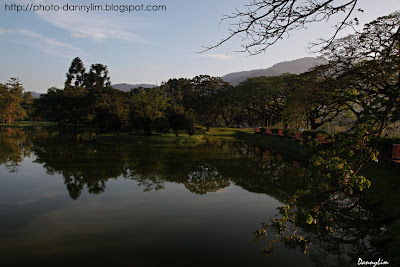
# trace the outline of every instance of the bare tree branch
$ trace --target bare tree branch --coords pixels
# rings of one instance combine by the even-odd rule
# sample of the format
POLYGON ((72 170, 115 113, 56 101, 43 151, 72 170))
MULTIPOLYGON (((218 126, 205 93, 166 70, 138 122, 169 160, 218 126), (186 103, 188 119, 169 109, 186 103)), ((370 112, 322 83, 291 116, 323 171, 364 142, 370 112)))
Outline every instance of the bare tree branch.
POLYGON ((264 52, 269 46, 273 45, 294 30, 304 29, 309 24, 316 22, 329 21, 333 15, 340 13, 346 14, 345 18, 340 21, 336 26, 336 30, 332 37, 322 41, 321 44, 330 45, 332 41, 336 38, 339 32, 348 26, 353 26, 354 22, 359 23, 357 19, 351 19, 351 15, 355 12, 357 4, 360 0, 348 0, 344 1, 334 0, 252 0, 243 12, 236 8, 236 12, 230 15, 225 15, 222 21, 228 20, 232 22, 229 29, 229 35, 221 40, 215 45, 204 47, 203 52, 219 47, 234 37, 242 37, 242 50, 239 52, 247 52, 251 55, 255 55, 264 52))

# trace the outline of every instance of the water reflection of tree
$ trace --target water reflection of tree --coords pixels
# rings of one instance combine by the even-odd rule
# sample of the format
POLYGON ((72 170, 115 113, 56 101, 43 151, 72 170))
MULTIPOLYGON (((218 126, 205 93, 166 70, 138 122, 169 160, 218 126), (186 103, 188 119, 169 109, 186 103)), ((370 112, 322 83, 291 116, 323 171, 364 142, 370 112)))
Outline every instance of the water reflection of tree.
POLYGON ((195 169, 188 173, 188 180, 184 183, 186 188, 190 191, 197 194, 205 194, 208 192, 215 192, 230 185, 229 179, 224 179, 221 173, 219 173, 218 169, 207 162, 206 164, 199 164, 195 169))
POLYGON ((163 189, 165 182, 170 182, 182 184, 192 192, 198 194, 204 194, 210 192, 214 192, 221 188, 228 186, 229 182, 225 178, 218 174, 217 168, 206 161, 212 161, 209 156, 207 148, 203 150, 189 151, 193 148, 176 148, 156 149, 147 147, 143 147, 133 151, 126 150, 125 153, 130 155, 127 162, 127 167, 130 173, 125 177, 137 181, 139 185, 144 186, 146 191, 163 189))
MULTIPOLYGON (((41 163, 49 174, 61 174, 71 198, 78 199, 84 187, 88 188, 89 193, 99 194, 105 190, 108 180, 120 177, 136 181, 146 191, 163 189, 166 183, 182 184, 190 191, 197 194, 205 194, 223 189, 233 183, 250 192, 267 194, 284 203, 288 203, 293 196, 300 193, 296 197, 297 201, 291 209, 300 215, 322 198, 325 193, 326 181, 313 176, 307 169, 283 160, 267 151, 258 150, 252 145, 240 142, 211 142, 194 147, 175 147, 161 148, 144 146, 138 147, 104 145, 91 141, 91 135, 70 136, 63 134, 46 132, 40 129, 28 133, 20 129, 6 130, 0 134, 1 150, 0 162, 7 165, 10 161, 17 166, 24 156, 30 155, 32 150, 36 156, 36 162, 41 163)), ((313 244, 294 239, 285 241, 282 245, 291 248, 302 248, 308 244, 310 257, 317 266, 341 266, 354 265, 357 258, 376 259, 384 255, 377 242, 385 233, 384 223, 373 218, 379 218, 379 214, 374 216, 361 195, 351 196, 341 194, 324 205, 324 211, 314 218, 319 223, 303 223, 297 233, 313 244)), ((268 237, 267 242, 272 241, 272 237, 268 237)), ((279 211, 284 214, 284 208, 279 211)), ((278 232, 283 229, 275 228, 278 232)))
MULTIPOLYGON (((380 242, 386 232, 385 222, 379 213, 365 201, 365 197, 361 192, 352 194, 345 193, 339 194, 332 200, 325 203, 319 214, 314 217, 313 221, 307 222, 307 219, 300 217, 306 215, 305 211, 315 207, 315 203, 320 203, 321 199, 326 199, 326 195, 329 191, 329 181, 317 176, 308 170, 290 162, 280 160, 278 156, 273 156, 269 151, 255 150, 253 146, 236 142, 232 142, 228 144, 219 144, 218 149, 223 151, 226 145, 230 147, 225 149, 231 153, 229 162, 230 166, 241 166, 241 168, 232 167, 225 169, 219 166, 219 171, 225 176, 231 177, 232 182, 251 192, 265 193, 279 200, 283 203, 289 203, 295 194, 297 199, 292 208, 299 218, 297 222, 301 221, 305 222, 297 229, 297 234, 305 240, 296 239, 296 234, 283 241, 282 245, 288 248, 299 248, 304 251, 306 244, 310 248, 308 252, 315 266, 354 266, 359 258, 375 261, 387 255, 380 242)), ((279 225, 280 221, 276 221, 272 228, 278 234, 282 235, 281 231, 291 225, 279 225)), ((268 237, 267 242, 275 242, 274 238, 268 237)), ((284 216, 285 211, 281 208, 280 215, 284 216)), ((291 232, 296 231, 292 227, 291 232)), ((392 263, 396 260, 392 258, 392 263)))
MULTIPOLYGON (((137 181, 139 186, 144 187, 145 192, 154 190, 155 191, 159 190, 164 189, 164 184, 166 180, 164 175, 165 171, 165 165, 161 156, 159 158, 157 153, 152 153, 153 151, 146 150, 148 151, 139 151, 143 158, 140 160, 135 159, 126 157, 127 163, 127 172, 125 178, 137 181)), ((128 153, 127 155, 133 153, 128 153)))
POLYGON ((308 225, 303 228, 306 239, 312 241, 312 247, 309 252, 314 263, 318 266, 354 266, 359 258, 366 260, 377 260, 385 256, 374 242, 374 238, 379 237, 383 232, 382 224, 377 221, 361 196, 357 196, 349 197, 343 194, 327 204, 325 216, 331 220, 320 220, 321 225, 315 224, 308 225))
POLYGON ((122 176, 127 179, 135 180, 146 191, 163 189, 166 182, 182 184, 190 191, 197 194, 204 194, 217 191, 234 183, 250 191, 260 193, 267 193, 281 199, 286 194, 290 195, 290 191, 278 189, 283 187, 283 183, 292 183, 294 188, 295 181, 278 179, 281 177, 298 177, 293 171, 299 170, 291 164, 278 160, 274 157, 263 155, 255 151, 253 146, 238 142, 213 142, 193 148, 173 148, 137 147, 102 145, 90 140, 90 136, 86 138, 80 137, 80 141, 74 136, 64 134, 55 133, 44 135, 38 135, 35 139, 33 150, 37 158, 36 162, 41 163, 49 174, 61 174, 71 197, 77 199, 86 185, 89 192, 97 194, 104 191, 108 180, 122 176))
POLYGON ((285 182, 279 179, 279 175, 287 177, 286 182, 290 182, 296 189, 296 173, 300 170, 291 164, 277 159, 274 156, 264 157, 259 152, 255 152, 253 146, 238 142, 209 142, 208 144, 197 146, 194 148, 168 148, 163 149, 145 148, 139 151, 132 151, 121 149, 124 154, 129 154, 127 165, 129 172, 128 178, 138 181, 140 185, 145 186, 145 191, 163 189, 165 182, 170 182, 182 184, 190 191, 197 194, 205 194, 211 192, 215 192, 228 186, 232 183, 236 184, 251 192, 266 193, 278 198, 285 198, 282 196, 291 194, 287 191, 287 187, 280 186, 285 182))
POLYGON ((108 180, 122 176, 127 179, 135 180, 146 191, 163 189, 166 182, 182 184, 190 191, 197 194, 204 194, 217 191, 234 183, 252 192, 269 194, 279 199, 284 199, 292 193, 288 188, 295 187, 299 170, 291 164, 280 160, 273 156, 260 153, 255 151, 253 146, 239 142, 212 142, 192 148, 161 148, 143 146, 138 147, 103 145, 89 140, 76 142, 76 136, 62 135, 56 134, 36 137, 33 150, 37 157, 36 162, 41 163, 49 174, 61 174, 71 197, 77 199, 86 185, 89 192, 97 194, 104 191, 108 180))
POLYGON ((116 148, 112 147, 107 147, 107 149, 103 149, 103 146, 92 141, 86 140, 76 142, 76 136, 64 135, 55 135, 47 138, 39 138, 35 139, 35 144, 33 150, 37 157, 36 162, 41 163, 48 173, 52 175, 60 173, 63 177, 71 198, 77 199, 85 186, 88 188, 89 193, 97 194, 104 192, 107 180, 117 178, 122 174, 127 173, 120 154, 116 148))
POLYGON ((307 211, 322 199, 326 199, 325 183, 314 177, 308 177, 304 180, 313 182, 304 182, 294 194, 297 198, 296 203, 283 201, 291 204, 290 210, 295 216, 295 226, 285 219, 291 216, 285 206, 279 209, 279 215, 277 219, 272 219, 269 224, 263 223, 261 228, 255 232, 257 240, 263 239, 266 244, 264 251, 269 255, 276 247, 284 246, 290 249, 299 249, 308 254, 316 266, 354 266, 359 258, 366 260, 378 260, 386 255, 377 241, 385 232, 384 222, 379 219, 379 214, 374 214, 361 193, 351 195, 344 193, 338 194, 330 201, 325 203, 319 212, 311 215, 314 217, 308 217, 307 211), (266 238, 266 230, 270 232, 266 238), (285 236, 288 231, 291 235, 285 236))
POLYGON ((0 128, 0 165, 5 165, 9 172, 18 172, 21 163, 24 157, 29 156, 31 151, 31 143, 26 134, 24 129, 18 128, 0 128))

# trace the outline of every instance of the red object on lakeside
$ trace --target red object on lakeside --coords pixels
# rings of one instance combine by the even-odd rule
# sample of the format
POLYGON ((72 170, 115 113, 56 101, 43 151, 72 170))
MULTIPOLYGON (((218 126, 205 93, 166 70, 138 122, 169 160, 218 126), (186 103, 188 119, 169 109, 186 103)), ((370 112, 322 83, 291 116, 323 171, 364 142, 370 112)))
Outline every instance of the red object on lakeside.
POLYGON ((301 139, 301 132, 295 132, 294 135, 295 138, 297 139, 301 139))
POLYGON ((318 133, 317 138, 320 143, 330 143, 330 141, 326 139, 326 136, 321 134, 319 134, 318 133))
POLYGON ((392 159, 394 162, 399 163, 400 163, 400 144, 393 144, 392 159))

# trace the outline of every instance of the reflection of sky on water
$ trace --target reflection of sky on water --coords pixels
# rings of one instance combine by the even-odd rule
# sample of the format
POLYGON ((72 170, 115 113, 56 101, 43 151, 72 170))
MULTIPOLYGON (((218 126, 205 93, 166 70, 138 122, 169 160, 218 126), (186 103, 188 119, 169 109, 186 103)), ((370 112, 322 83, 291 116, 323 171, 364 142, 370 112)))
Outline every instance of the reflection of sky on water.
POLYGON ((62 175, 58 174, 51 176, 47 174, 43 166, 34 162, 34 156, 29 157, 25 157, 22 164, 18 168, 17 173, 10 173, 4 166, 0 166, 0 204, 19 204, 30 203, 56 196, 66 196, 68 195, 65 189, 65 186, 62 179, 62 175))
MULTIPOLYGON (((304 255, 298 250, 288 250, 284 242, 278 242, 277 247, 269 257, 263 255, 261 250, 275 235, 270 230, 267 237, 258 242, 254 241, 254 232, 277 215, 277 208, 286 203, 298 190, 311 189, 312 194, 307 194, 293 206, 294 210, 314 205, 320 191, 315 189, 322 185, 300 164, 275 155, 270 151, 261 149, 244 142, 209 141, 194 147, 178 147, 167 145, 162 147, 137 145, 123 146, 101 144, 90 140, 91 134, 79 135, 78 141, 72 136, 59 133, 50 133, 40 129, 31 132, 20 129, 1 129, 0 136, 0 249, 5 256, 0 259, 0 265, 18 264, 29 265, 50 264, 60 266, 86 266, 103 264, 112 266, 117 263, 160 266, 179 261, 185 263, 180 265, 222 266, 231 265, 254 266, 345 266, 354 264, 359 256, 365 258, 386 255, 375 241, 382 238, 382 225, 388 229, 383 242, 391 242, 396 235, 393 227, 380 219, 378 211, 360 198, 346 196, 326 204, 324 211, 335 216, 335 235, 327 235, 324 222, 313 225, 306 225, 297 231, 313 242, 308 255, 304 255)), ((392 254, 395 246, 390 243, 392 254)))
MULTIPOLYGON (((126 263, 125 264, 147 264, 159 266, 168 262, 184 262, 188 265, 252 265, 294 263, 299 267, 303 263, 308 266, 308 258, 298 253, 279 249, 276 254, 269 257, 262 255, 259 249, 263 244, 254 242, 252 234, 259 226, 261 222, 273 217, 280 203, 269 195, 252 193, 232 184, 205 194, 195 194, 188 190, 186 184, 164 181, 162 190, 144 191, 144 186, 135 181, 121 177, 107 180, 105 191, 98 194, 90 194, 85 187, 77 200, 70 199, 62 174, 48 175, 42 165, 34 162, 35 156, 24 158, 16 173, 10 173, 4 166, 0 166, 0 212, 2 219, 0 223, 0 249, 6 256, 1 259, 0 263, 43 263, 58 262, 68 265, 79 263, 86 265, 126 263)), ((201 167, 202 174, 198 177, 202 182, 206 173, 201 167)))

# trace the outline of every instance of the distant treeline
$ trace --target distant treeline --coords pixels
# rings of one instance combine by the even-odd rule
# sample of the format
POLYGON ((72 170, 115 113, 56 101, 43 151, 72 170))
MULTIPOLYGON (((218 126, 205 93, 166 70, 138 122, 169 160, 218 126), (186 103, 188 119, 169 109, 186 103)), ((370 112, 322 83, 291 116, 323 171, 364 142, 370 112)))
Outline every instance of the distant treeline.
POLYGON ((208 129, 216 125, 237 126, 252 126, 259 125, 269 127, 279 124, 283 128, 297 128, 316 129, 330 121, 341 122, 351 128, 361 125, 370 127, 370 131, 380 132, 392 123, 399 119, 400 100, 399 69, 399 34, 394 34, 398 27, 399 13, 394 13, 366 25, 362 33, 353 34, 333 42, 322 51, 323 55, 329 62, 300 75, 288 74, 277 76, 251 78, 234 87, 220 78, 202 75, 189 79, 171 79, 156 88, 136 88, 126 93, 112 88, 107 66, 100 64, 93 64, 87 72, 80 58, 74 58, 67 73, 64 89, 51 88, 34 101, 29 93, 24 93, 19 79, 13 78, 7 84, 0 84, 1 96, 1 120, 10 123, 19 119, 45 120, 57 122, 62 126, 68 123, 73 125, 75 130, 78 124, 96 125, 102 132, 115 131, 142 131, 149 135, 154 131, 161 132, 174 131, 177 135, 181 130, 193 135, 195 123, 204 126, 208 129))

